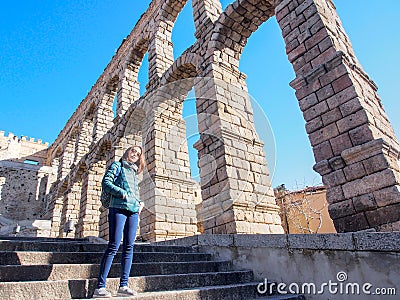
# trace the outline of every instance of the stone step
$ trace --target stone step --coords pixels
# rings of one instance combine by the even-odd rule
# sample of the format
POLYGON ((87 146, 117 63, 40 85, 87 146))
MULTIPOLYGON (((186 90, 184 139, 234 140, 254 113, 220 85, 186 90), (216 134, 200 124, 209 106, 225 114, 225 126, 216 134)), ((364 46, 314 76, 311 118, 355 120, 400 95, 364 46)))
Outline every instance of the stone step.
MULTIPOLYGON (((47 280, 52 280, 83 279, 96 278, 99 270, 99 264, 56 264, 52 265, 33 265, 21 266, 17 265, 11 266, 0 266, 0 282, 36 281, 47 280)), ((167 262, 145 263, 133 263, 130 276, 158 275, 196 273, 215 272, 219 272, 228 271, 232 264, 228 261, 220 261, 218 262, 210 261, 198 262, 167 262)), ((109 277, 120 277, 120 264, 114 263, 110 271, 109 277)))
POLYGON ((0 241, 20 241, 41 242, 56 242, 60 243, 77 242, 90 242, 90 238, 60 238, 40 237, 29 237, 9 236, 0 236, 0 241))
MULTIPOLYGON (((99 263, 106 246, 81 239, 62 240, 58 239, 5 239, 0 237, 0 299, 30 299, 34 300, 67 299, 85 299, 92 297, 97 281, 99 263)), ((212 261, 212 255, 197 252, 197 248, 182 246, 155 245, 141 242, 135 244, 135 254, 129 281, 129 286, 138 291, 139 295, 133 298, 125 297, 120 299, 228 299, 274 299, 278 300, 291 299, 306 299, 300 295, 257 295, 257 288, 258 282, 254 282, 253 271, 231 271, 232 263, 228 261, 212 261)), ((115 259, 107 280, 107 288, 115 293, 118 288, 120 272, 120 252, 115 259)))
MULTIPOLYGON (((226 299, 248 299, 255 296, 257 283, 250 283, 253 279, 253 273, 250 271, 231 271, 229 272, 193 273, 187 274, 162 275, 142 276, 129 278, 129 286, 141 293, 140 297, 151 297, 146 299, 190 299, 184 297, 188 297, 192 295, 199 295, 199 290, 204 290, 205 295, 209 295, 208 289, 217 286, 215 289, 227 291, 222 285, 234 286, 237 290, 232 294, 236 295, 245 293, 241 290, 244 286, 246 297, 242 298, 225 298, 226 299), (167 291, 172 289, 186 289, 183 291, 167 291), (164 294, 170 295, 170 298, 162 298, 164 294)), ((90 298, 93 294, 97 281, 94 279, 77 279, 75 280, 43 281, 19 282, 6 282, 0 283, 0 295, 6 299, 10 300, 15 299, 38 299, 42 300, 49 299, 61 299, 90 298)), ((115 294, 119 284, 119 278, 109 278, 107 281, 107 288, 115 294)), ((219 297, 215 297, 206 299, 225 299, 219 297)))
MULTIPOLYGON (((76 252, 47 252, 14 251, 10 252, 0 252, 0 265, 36 265, 59 264, 99 264, 102 258, 103 252, 81 252, 78 256, 76 252)), ((134 252, 134 262, 142 263, 149 262, 182 262, 205 261, 211 261, 211 255, 203 253, 184 253, 162 252, 134 252)), ((121 257, 121 253, 117 253, 114 259, 115 264, 116 263, 120 262, 121 257)))
POLYGON ((129 299, 142 300, 187 300, 191 299, 202 300, 242 300, 251 298, 255 296, 256 283, 244 283, 242 284, 229 284, 217 286, 211 286, 199 287, 188 289, 157 292, 140 293, 135 297, 114 297, 111 299, 125 300, 129 299))
MULTIPOLYGON (((156 292, 140 293, 135 297, 114 297, 111 299, 120 300, 162 300, 174 299, 181 300, 195 299, 220 300, 241 300, 250 299, 255 294, 254 290, 258 284, 251 282, 250 283, 226 285, 220 286, 214 286, 200 287, 191 289, 156 292)), ((254 300, 305 300, 304 295, 271 295, 269 296, 265 296, 261 298, 254 298, 254 300)))
MULTIPOLYGON (((24 251, 47 252, 103 252, 107 246, 104 244, 98 244, 83 242, 65 242, 61 243, 55 242, 43 242, 21 241, 2 240, 0 243, 0 251, 24 251)), ((198 252, 194 248, 185 246, 157 246, 148 244, 140 243, 135 243, 135 252, 163 252, 194 253, 198 252)))

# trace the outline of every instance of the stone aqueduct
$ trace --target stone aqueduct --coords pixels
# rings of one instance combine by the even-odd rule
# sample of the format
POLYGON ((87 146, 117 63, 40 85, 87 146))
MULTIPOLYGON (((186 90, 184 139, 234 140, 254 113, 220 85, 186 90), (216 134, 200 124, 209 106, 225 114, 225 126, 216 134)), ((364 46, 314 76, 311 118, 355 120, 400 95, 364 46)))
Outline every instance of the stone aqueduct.
POLYGON ((237 0, 223 11, 219 0, 192 0, 196 42, 177 59, 173 60, 172 30, 175 20, 188 0, 153 0, 132 31, 123 42, 102 74, 50 147, 47 164, 59 170, 50 188, 47 215, 52 221, 52 236, 62 236, 68 218, 75 221, 75 237, 94 236, 107 237, 106 211, 100 211, 100 181, 107 165, 120 157, 128 145, 141 144, 145 148, 147 167, 140 184, 140 194, 147 207, 141 214, 140 232, 143 239, 152 241, 191 235, 198 233, 197 222, 200 215, 205 233, 283 233, 261 142, 253 128, 253 115, 246 86, 246 76, 238 70, 240 57, 249 37, 264 22, 275 16, 282 31, 288 57, 297 76, 291 83, 304 116, 316 163, 314 169, 321 174, 326 187, 330 213, 338 232, 356 231, 373 228, 379 231, 400 230, 399 145, 379 98, 376 86, 363 71, 356 57, 331 0, 237 0), (195 91, 200 139, 195 145, 199 155, 200 186, 191 179, 182 108, 183 101, 193 87, 195 91), (138 70, 147 51, 149 62, 147 91, 143 96, 139 95, 138 70), (116 117, 112 108, 115 96, 117 100, 116 117), (195 211, 199 197, 202 201, 201 210, 195 211))

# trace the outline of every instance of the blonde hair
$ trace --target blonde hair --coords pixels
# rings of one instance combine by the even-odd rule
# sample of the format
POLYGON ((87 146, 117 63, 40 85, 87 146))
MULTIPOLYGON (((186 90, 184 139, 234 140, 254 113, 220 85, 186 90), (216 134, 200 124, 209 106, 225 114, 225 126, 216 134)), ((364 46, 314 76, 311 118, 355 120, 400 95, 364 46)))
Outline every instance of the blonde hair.
POLYGON ((131 146, 125 151, 121 159, 122 161, 122 159, 126 160, 129 151, 136 147, 140 149, 141 151, 141 153, 137 162, 135 163, 138 167, 138 174, 140 174, 144 169, 146 164, 145 162, 144 155, 144 151, 142 147, 140 146, 131 146))

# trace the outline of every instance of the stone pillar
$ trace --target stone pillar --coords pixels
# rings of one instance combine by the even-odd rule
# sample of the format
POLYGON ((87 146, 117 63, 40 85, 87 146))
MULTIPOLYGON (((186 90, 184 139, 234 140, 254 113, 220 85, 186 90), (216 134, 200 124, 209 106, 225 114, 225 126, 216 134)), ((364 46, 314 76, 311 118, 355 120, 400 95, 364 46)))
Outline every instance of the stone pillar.
POLYGON ((196 30, 195 35, 197 39, 203 37, 209 33, 209 29, 213 28, 212 25, 218 18, 222 12, 222 8, 220 0, 193 0, 192 2, 193 12, 193 16, 196 30))
POLYGON ((118 117, 123 117, 125 113, 128 109, 131 104, 136 100, 140 98, 140 87, 139 83, 137 79, 139 68, 135 68, 133 64, 127 64, 127 68, 125 70, 123 80, 119 81, 117 108, 116 113, 118 117))
POLYGON ((76 139, 74 164, 78 164, 84 155, 88 153, 90 145, 91 145, 93 138, 92 134, 93 132, 93 120, 91 120, 86 117, 83 121, 79 131, 78 138, 76 139))
POLYGON ((172 26, 166 22, 161 22, 157 32, 151 40, 149 44, 148 58, 149 60, 149 72, 148 70, 149 81, 146 87, 148 91, 151 90, 158 84, 159 80, 166 70, 172 65, 174 61, 173 56, 173 45, 171 41, 172 26))
POLYGON ((327 189, 327 199, 329 203, 329 211, 338 232, 357 231, 369 228, 374 228, 379 231, 400 230, 400 177, 398 160, 400 147, 384 110, 375 84, 362 69, 356 58, 348 37, 345 33, 332 1, 322 0, 303 0, 293 1, 276 1, 276 17, 285 40, 287 54, 296 74, 296 79, 290 84, 294 89, 306 122, 306 128, 313 150, 316 163, 314 169, 320 174, 327 189))
POLYGON ((88 172, 86 168, 80 170, 81 189, 79 209, 79 216, 78 221, 76 225, 76 236, 80 238, 90 236, 98 236, 99 232, 99 219, 100 213, 99 209, 101 204, 99 200, 101 184, 101 178, 99 182, 94 180, 98 180, 100 176, 94 176, 92 172, 88 172))
MULTIPOLYGON (((101 192, 102 186, 101 188, 102 179, 105 173, 106 167, 106 163, 104 160, 100 160, 95 163, 89 167, 88 172, 87 178, 86 203, 86 211, 83 217, 84 219, 83 221, 85 228, 84 236, 92 235, 100 237, 108 240, 108 227, 109 227, 107 219, 108 209, 101 209, 101 203, 100 198, 101 192)), ((84 183, 83 188, 85 188, 86 180, 84 176, 84 183)))
POLYGON ((75 139, 72 137, 70 137, 65 147, 61 157, 59 166, 58 175, 58 179, 60 180, 64 178, 69 174, 71 165, 72 165, 74 158, 75 143, 75 139))
POLYGON ((56 187, 53 193, 51 191, 50 194, 52 196, 49 207, 49 214, 51 217, 52 222, 51 225, 51 231, 50 236, 53 237, 61 237, 59 233, 63 231, 60 229, 61 225, 61 219, 63 206, 64 194, 65 188, 60 189, 56 187))
POLYGON ((59 236, 64 237, 76 237, 76 227, 72 228, 72 231, 67 234, 65 231, 65 229, 69 220, 76 225, 78 221, 79 209, 79 202, 81 190, 80 183, 76 181, 72 186, 66 193, 63 200, 63 206, 61 216, 61 221, 59 231, 59 236))
POLYGON ((203 221, 204 233, 283 233, 279 212, 271 185, 262 143, 257 136, 254 126, 253 114, 244 79, 244 74, 233 74, 231 70, 221 68, 216 64, 211 66, 212 71, 206 79, 197 81, 195 87, 197 100, 196 104, 199 124, 200 140, 194 145, 198 151, 203 203, 200 214, 203 221), (224 78, 224 81, 215 78, 224 78), (227 83, 229 78, 231 83, 227 83))
POLYGON ((114 124, 113 119, 114 121, 114 113, 112 108, 115 96, 117 92, 118 83, 115 78, 114 81, 109 82, 105 88, 102 95, 97 108, 96 109, 94 119, 94 125, 93 140, 95 143, 99 141, 107 132, 107 131, 111 129, 114 124))
POLYGON ((160 103, 154 112, 146 118, 143 130, 145 142, 145 152, 147 164, 147 169, 140 184, 140 196, 145 204, 145 208, 142 212, 140 221, 141 235, 145 240, 152 241, 162 240, 193 235, 197 233, 197 223, 195 205, 195 191, 196 183, 191 179, 187 144, 186 140, 185 123, 182 117, 182 99, 178 101, 174 99, 166 103, 160 103))

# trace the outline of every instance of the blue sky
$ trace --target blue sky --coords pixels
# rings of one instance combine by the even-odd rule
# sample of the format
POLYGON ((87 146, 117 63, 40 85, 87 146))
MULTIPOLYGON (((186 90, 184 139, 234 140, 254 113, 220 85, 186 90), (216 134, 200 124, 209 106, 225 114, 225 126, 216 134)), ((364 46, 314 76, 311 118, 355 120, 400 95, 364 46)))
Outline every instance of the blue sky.
MULTIPOLYGON (((52 143, 69 118, 105 68, 123 39, 128 35, 140 16, 148 8, 149 0, 98 0, 75 1, 47 0, 22 0, 18 1, 3 1, 0 13, 0 94, 1 98, 0 129, 17 135, 38 138, 52 143)), ((267 157, 271 170, 273 187, 285 182, 287 188, 294 189, 321 183, 321 178, 312 169, 314 160, 308 138, 304 128, 305 123, 289 83, 295 76, 286 56, 284 44, 276 20, 272 18, 261 26, 250 38, 240 61, 240 70, 248 75, 247 82, 250 95, 259 105, 269 123, 274 136, 274 142, 265 141, 277 151, 267 150, 267 157)), ((399 102, 397 98, 400 65, 398 54, 400 43, 398 15, 400 11, 400 0, 369 1, 367 6, 365 0, 333 0, 358 58, 364 69, 377 84, 383 104, 399 138, 400 134, 399 102)), ((194 42, 194 26, 191 17, 190 0, 178 18, 173 31, 174 55, 178 56, 194 42)), ((145 85, 147 74, 145 62, 140 72, 141 87, 145 85)), ((255 128, 262 134, 266 127, 265 123, 255 128)), ((221 1, 223 8, 232 1, 221 1)))

